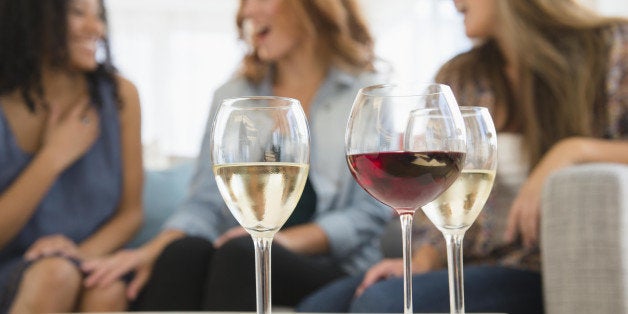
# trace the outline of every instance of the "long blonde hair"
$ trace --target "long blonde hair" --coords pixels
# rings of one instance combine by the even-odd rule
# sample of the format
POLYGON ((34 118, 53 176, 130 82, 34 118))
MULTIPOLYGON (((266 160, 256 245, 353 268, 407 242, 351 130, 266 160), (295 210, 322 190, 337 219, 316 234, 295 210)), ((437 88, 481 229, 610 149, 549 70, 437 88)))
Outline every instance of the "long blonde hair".
MULTIPOLYGON (((317 39, 317 53, 326 63, 335 65, 349 71, 356 72, 374 69, 374 61, 375 57, 373 40, 364 18, 356 1, 352 0, 283 0, 282 4, 285 10, 295 15, 306 35, 317 39)), ((246 78, 256 83, 262 80, 272 65, 259 60, 256 50, 252 50, 244 57, 240 71, 246 78)), ((242 4, 244 0, 242 0, 236 19, 240 37, 243 38, 243 29, 242 4)))
POLYGON ((454 90, 468 88, 479 76, 486 81, 495 96, 495 105, 505 112, 507 126, 514 126, 522 132, 529 154, 531 165, 536 164, 547 150, 562 138, 573 136, 601 136, 607 120, 603 110, 606 102, 606 81, 610 51, 609 40, 611 25, 627 22, 618 18, 604 18, 573 0, 496 0, 501 44, 512 48, 516 55, 513 61, 517 62, 519 83, 516 100, 504 72, 505 59, 495 39, 489 39, 470 51, 455 58, 443 67, 435 80, 451 84, 454 90))

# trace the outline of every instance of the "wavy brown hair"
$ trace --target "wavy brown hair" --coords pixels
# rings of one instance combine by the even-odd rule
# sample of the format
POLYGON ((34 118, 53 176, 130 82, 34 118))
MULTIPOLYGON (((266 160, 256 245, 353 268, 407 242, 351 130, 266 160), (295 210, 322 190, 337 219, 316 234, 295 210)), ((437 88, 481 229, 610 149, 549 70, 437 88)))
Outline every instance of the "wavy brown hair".
POLYGON ((501 43, 512 48, 516 55, 513 61, 517 63, 519 84, 516 98, 504 72, 506 61, 495 39, 489 38, 471 50, 456 57, 442 67, 436 77, 437 81, 451 85, 455 92, 463 99, 478 79, 487 84, 494 93, 496 106, 506 117, 503 127, 513 127, 523 134, 531 165, 535 165, 549 148, 561 139, 571 136, 603 136, 603 127, 608 119, 604 112, 606 97, 606 78, 608 71, 610 48, 610 32, 614 24, 626 23, 624 19, 602 17, 573 0, 502 0, 496 2, 501 43))
MULTIPOLYGON (((364 70, 373 70, 375 55, 373 49, 374 45, 373 40, 358 4, 355 0, 283 0, 281 4, 284 10, 296 16, 298 21, 302 23, 301 28, 306 35, 318 40, 317 45, 318 53, 327 63, 336 65, 349 71, 358 72, 364 70)), ((256 50, 251 50, 243 59, 240 71, 248 79, 256 83, 261 81, 268 72, 272 65, 259 59, 256 50)), ((242 7, 245 0, 241 0, 236 20, 240 38, 243 39, 243 26, 242 7)))
MULTIPOLYGON (((57 67, 65 67, 68 62, 67 39, 67 23, 68 9, 70 0, 0 0, 0 95, 18 90, 21 94, 30 111, 35 111, 35 103, 47 104, 42 86, 42 68, 47 61, 46 66, 57 67)), ((95 71, 86 74, 90 96, 94 105, 101 105, 101 95, 96 83, 102 79, 109 80, 114 88, 115 98, 119 101, 118 93, 114 77, 116 71, 111 62, 111 57, 108 41, 106 37, 103 41, 105 55, 103 60, 95 71)), ((103 1, 100 0, 102 11, 102 18, 106 25, 106 14, 103 1)))

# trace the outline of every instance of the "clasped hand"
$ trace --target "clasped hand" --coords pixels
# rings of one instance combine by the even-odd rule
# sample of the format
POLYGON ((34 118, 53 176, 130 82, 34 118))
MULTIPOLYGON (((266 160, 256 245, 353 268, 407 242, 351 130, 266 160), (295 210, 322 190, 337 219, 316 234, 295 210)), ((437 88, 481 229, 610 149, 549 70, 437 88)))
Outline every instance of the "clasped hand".
POLYGON ((561 141, 556 144, 546 153, 533 170, 522 186, 517 196, 511 206, 504 238, 506 242, 511 243, 519 239, 526 248, 531 248, 537 245, 540 237, 541 201, 541 197, 543 186, 551 174, 560 169, 579 163, 581 154, 583 147, 583 140, 578 138, 570 138, 561 141))

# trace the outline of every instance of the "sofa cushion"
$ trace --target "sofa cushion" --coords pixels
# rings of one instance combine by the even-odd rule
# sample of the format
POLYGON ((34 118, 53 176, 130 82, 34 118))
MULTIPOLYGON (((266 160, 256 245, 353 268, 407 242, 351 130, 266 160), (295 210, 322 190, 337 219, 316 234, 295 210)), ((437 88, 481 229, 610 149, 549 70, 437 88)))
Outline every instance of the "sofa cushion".
POLYGON ((144 243, 159 233, 163 223, 183 200, 186 195, 189 181, 192 175, 193 169, 193 161, 187 161, 178 164, 166 169, 158 170, 146 170, 144 176, 143 202, 144 206, 144 220, 141 228, 127 247, 136 247, 144 243))

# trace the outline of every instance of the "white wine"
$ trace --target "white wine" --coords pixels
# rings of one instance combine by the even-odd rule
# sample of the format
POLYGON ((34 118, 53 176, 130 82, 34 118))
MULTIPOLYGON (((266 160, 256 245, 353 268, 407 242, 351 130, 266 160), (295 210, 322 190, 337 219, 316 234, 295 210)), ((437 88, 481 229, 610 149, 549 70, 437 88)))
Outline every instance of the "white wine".
POLYGON ((435 200, 422 207, 423 211, 437 228, 441 229, 466 229, 474 222, 487 200, 492 188, 495 176, 495 171, 472 169, 470 170, 463 170, 460 175, 452 185, 435 200))
POLYGON ((266 236, 271 236, 281 228, 293 211, 300 198, 307 179, 309 168, 308 164, 277 162, 259 162, 257 163, 246 163, 215 165, 213 169, 216 177, 219 190, 231 212, 240 224, 243 227, 253 235, 266 236))

